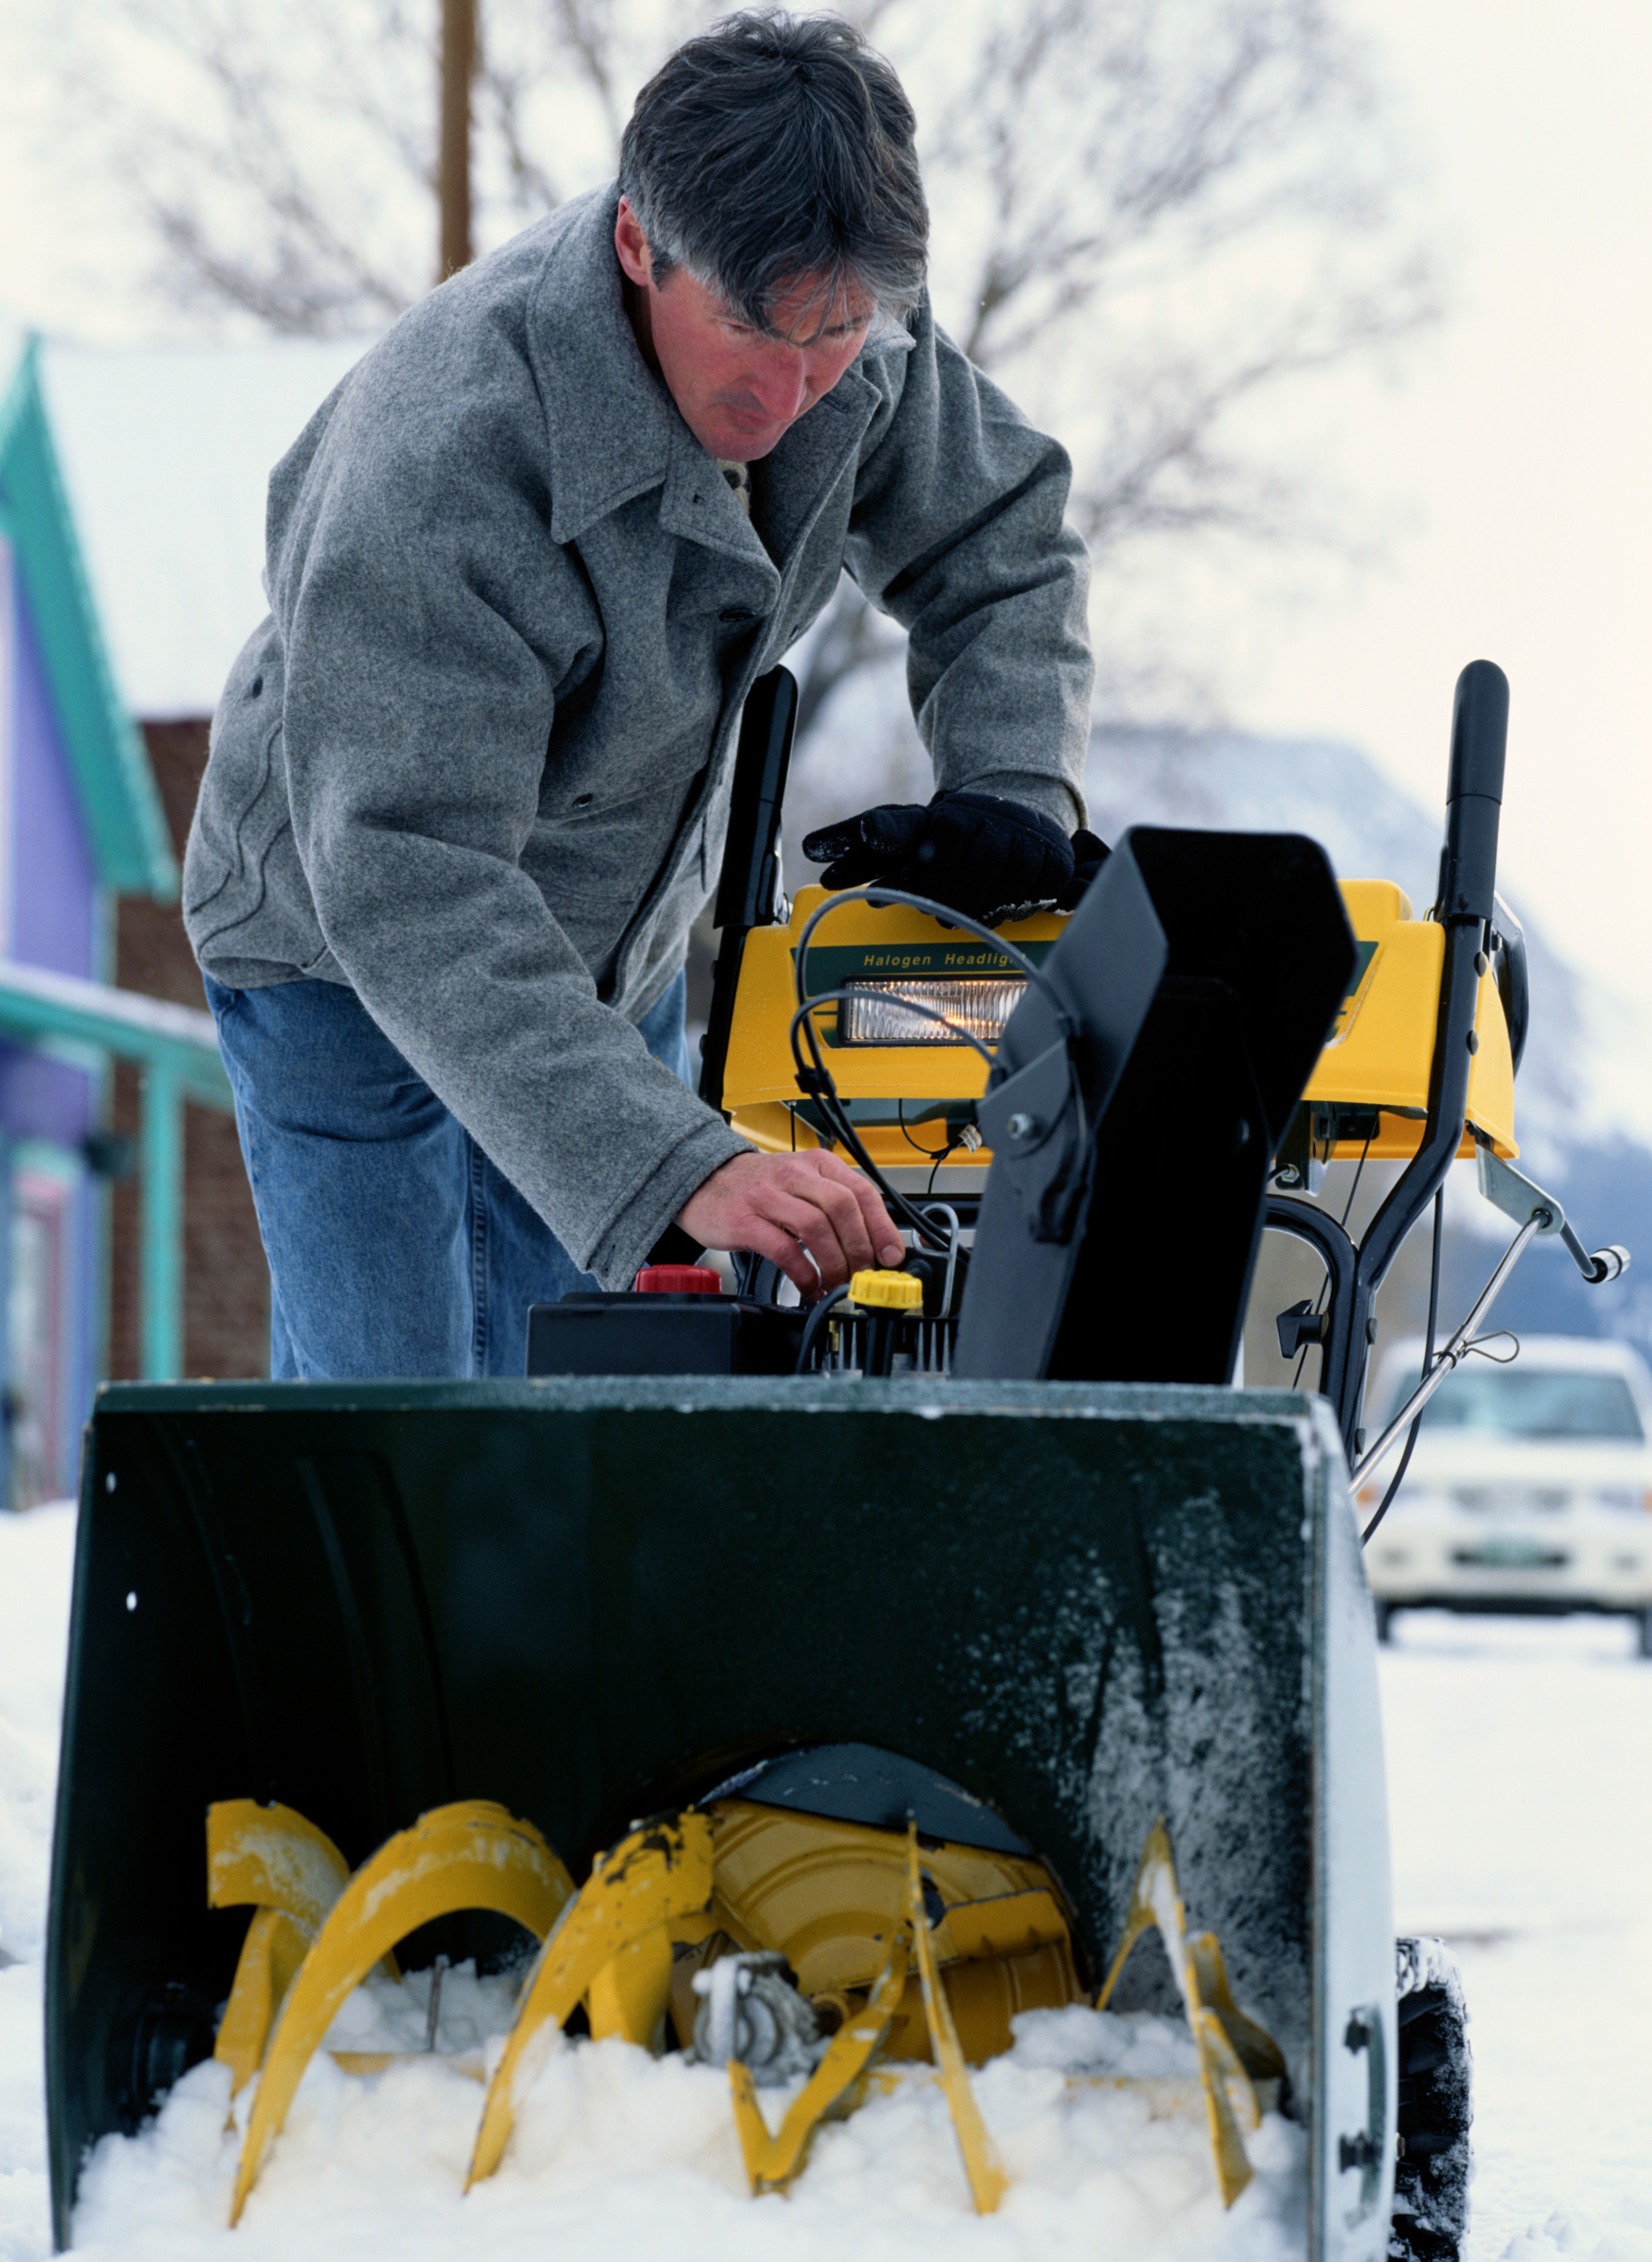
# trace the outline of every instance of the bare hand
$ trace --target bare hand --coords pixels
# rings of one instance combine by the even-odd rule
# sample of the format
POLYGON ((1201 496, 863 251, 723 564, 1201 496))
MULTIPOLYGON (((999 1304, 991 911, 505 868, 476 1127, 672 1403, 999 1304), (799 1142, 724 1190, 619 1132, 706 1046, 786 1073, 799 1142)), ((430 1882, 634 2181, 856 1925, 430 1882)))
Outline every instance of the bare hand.
POLYGON ((704 1248, 752 1251, 771 1261, 808 1297, 843 1284, 859 1269, 901 1264, 906 1251, 871 1181, 822 1149, 792 1154, 751 1153, 736 1156, 711 1174, 679 1212, 675 1222, 704 1248))

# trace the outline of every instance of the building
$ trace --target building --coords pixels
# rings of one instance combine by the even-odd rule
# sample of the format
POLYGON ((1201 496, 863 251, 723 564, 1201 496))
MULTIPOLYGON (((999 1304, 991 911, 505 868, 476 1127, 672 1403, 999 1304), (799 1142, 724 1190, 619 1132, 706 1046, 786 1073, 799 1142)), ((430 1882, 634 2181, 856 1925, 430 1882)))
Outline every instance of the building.
MULTIPOLYGON (((116 691, 88 583, 40 386, 38 348, 23 349, 0 402, 0 1408, 4 1427, 4 1486, 14 1504, 61 1491, 72 1480, 78 1429, 108 1352, 109 1179, 126 1165, 127 1149, 111 1127, 112 1063, 121 1055, 140 1063, 147 1089, 141 1112, 150 1222, 170 1231, 165 1204, 177 1197, 167 1152, 186 1084, 214 1097, 223 1083, 198 1013, 165 1013, 112 986, 117 903, 121 894, 162 901, 176 893, 176 864, 144 746, 116 691)), ((149 1262, 150 1313, 164 1337, 170 1315, 165 1266, 149 1262)))
POLYGON ((337 345, 102 353, 0 335, 0 1496, 14 1506, 73 1489, 81 1425, 99 1379, 265 1372, 268 1287, 215 1041, 177 906, 178 869, 219 682, 257 616, 263 492, 269 468, 361 348, 337 345))

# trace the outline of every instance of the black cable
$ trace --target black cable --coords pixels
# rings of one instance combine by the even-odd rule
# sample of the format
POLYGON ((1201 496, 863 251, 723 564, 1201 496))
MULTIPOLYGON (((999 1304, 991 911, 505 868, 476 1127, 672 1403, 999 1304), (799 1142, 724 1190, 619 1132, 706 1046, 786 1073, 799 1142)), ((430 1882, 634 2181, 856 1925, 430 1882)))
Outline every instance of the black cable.
POLYGON ((842 993, 832 992, 805 1002, 793 1016, 790 1034, 794 1060, 803 1088, 812 1096, 836 1137, 874 1183, 889 1209, 931 1243, 938 1241, 935 1230, 907 1198, 891 1185, 868 1151, 838 1099, 834 1082, 822 1058, 811 1015, 814 1006, 835 1002, 842 993), (800 1026, 812 1056, 812 1072, 806 1071, 798 1048, 797 1034, 800 1026))
MULTIPOLYGON (((1348 1197, 1338 1223, 1345 1230, 1374 1135, 1374 1131, 1367 1137, 1358 1162, 1348 1197)), ((1294 1391, 1298 1388, 1309 1349, 1315 1347, 1309 1340, 1303 1342, 1289 1387, 1294 1391)), ((1327 1271, 1314 1302, 1313 1312, 1316 1315, 1323 1311, 1325 1296, 1330 1286, 1330 1276, 1327 1271)))
POLYGON ((1374 1130, 1367 1137, 1358 1162, 1347 1199, 1338 1224, 1345 1230, 1362 1173, 1375 1135, 1374 1130))
POLYGON ((941 1166, 964 1142, 961 1135, 936 1155, 925 1188, 925 1200, 933 1198, 935 1179, 941 1166))
POLYGON ((814 928, 829 912, 847 903, 862 899, 875 908, 902 906, 915 909, 946 924, 973 934, 1018 968, 1027 980, 1045 992, 1064 1031, 1071 1028, 1071 1017, 1056 987, 1024 953, 988 926, 934 900, 893 888, 874 887, 833 891, 811 915, 799 937, 795 960, 797 992, 800 1003, 804 999, 806 955, 814 928))
POLYGON ((904 1120, 904 1099, 898 1097, 898 1125, 905 1142, 927 1159, 938 1162, 950 1153, 957 1143, 956 1140, 939 1150, 930 1149, 913 1138, 904 1120))
MULTIPOLYGON (((892 1001, 902 1012, 908 1012, 933 1020, 951 1032, 954 1041, 970 1045, 992 1068, 996 1055, 985 1042, 960 1027, 942 1011, 915 999, 903 998, 892 1001)), ((823 1005, 855 1001, 868 995, 868 985, 848 986, 815 994, 798 1004, 788 1034, 795 1060, 798 1059, 795 1032, 798 1024, 823 1005)))
POLYGON ((794 1372, 797 1376, 809 1372, 809 1363, 829 1315, 849 1293, 848 1283, 831 1291, 813 1306, 804 1328, 794 1372))
MULTIPOLYGON (((1023 952, 985 925, 934 900, 888 887, 833 891, 812 913, 800 933, 794 955, 794 983, 797 1005, 788 1034, 799 1083, 824 1115, 835 1137, 873 1182, 889 1209, 930 1243, 940 1243, 935 1230, 906 1197, 891 1186, 869 1153, 843 1108, 820 1050, 812 1015, 815 1008, 856 994, 842 988, 812 997, 806 991, 806 958, 815 928, 834 909, 851 901, 863 900, 875 908, 905 906, 974 935, 1020 970, 1025 980, 1044 992, 1064 1036, 1073 1036, 1071 1019, 1056 987, 1023 952), (806 1071, 797 1038, 800 1026, 811 1055, 806 1071)), ((910 998, 901 998, 901 1008, 936 1021, 977 1052, 992 1068, 994 1052, 945 1014, 910 998)), ((1079 1101, 1081 1136, 1084 1130, 1082 1100, 1074 1089, 1079 1101)))
MULTIPOLYGON (((1443 1232, 1443 1185, 1435 1194, 1430 1295, 1425 1352, 1420 1380, 1425 1380, 1433 1366, 1443 1232)), ((1388 1511, 1399 1489, 1411 1458, 1425 1408, 1420 1408, 1411 1424, 1398 1466, 1380 1505, 1361 1534, 1361 1545, 1367 1545, 1388 1511)))

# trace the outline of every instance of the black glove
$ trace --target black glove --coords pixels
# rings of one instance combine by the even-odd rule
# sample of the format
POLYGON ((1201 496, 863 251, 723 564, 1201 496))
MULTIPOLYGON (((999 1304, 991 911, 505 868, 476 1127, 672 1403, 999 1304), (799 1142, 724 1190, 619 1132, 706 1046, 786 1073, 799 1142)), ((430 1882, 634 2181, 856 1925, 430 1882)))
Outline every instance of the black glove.
POLYGON ((1074 860, 1074 870, 1071 881, 1058 899, 1057 908, 1070 911, 1077 908, 1086 891, 1111 853, 1108 846, 1086 829, 1081 829, 1072 836, 1071 846, 1074 860))
POLYGON ((986 926, 995 926, 1057 903, 1074 882, 1074 846, 1056 821, 1035 809, 988 793, 961 789, 937 793, 929 804, 883 805, 812 833, 804 839, 804 854, 814 862, 830 862, 821 879, 829 890, 881 883, 928 897, 986 926))

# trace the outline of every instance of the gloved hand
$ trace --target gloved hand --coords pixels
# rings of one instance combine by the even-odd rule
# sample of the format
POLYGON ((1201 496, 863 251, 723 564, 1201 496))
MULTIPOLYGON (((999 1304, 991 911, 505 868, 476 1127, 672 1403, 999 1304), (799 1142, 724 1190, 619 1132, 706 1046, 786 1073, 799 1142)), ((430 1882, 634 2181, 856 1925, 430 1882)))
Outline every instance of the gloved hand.
POLYGON ((1089 885, 1110 854, 1110 847, 1087 829, 1081 829, 1071 839, 1075 864, 1072 879, 1058 899, 1057 908, 1070 911, 1076 909, 1089 885))
POLYGON ((828 863, 821 879, 828 889, 855 888, 879 882, 928 897, 981 923, 993 927, 1056 903, 1073 883, 1075 847, 1056 821, 1034 808, 985 792, 961 789, 938 792, 929 804, 883 805, 808 835, 803 851, 812 861, 828 863))

